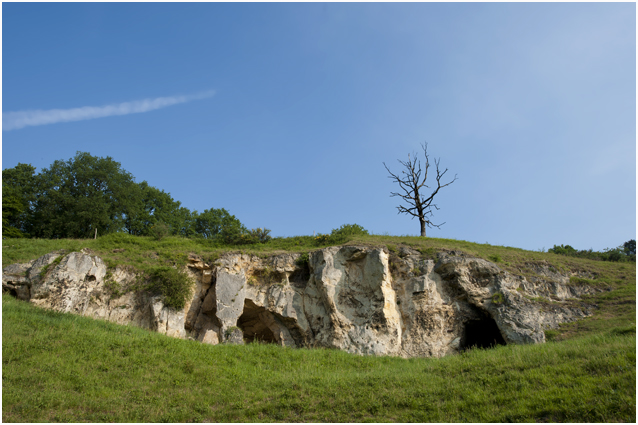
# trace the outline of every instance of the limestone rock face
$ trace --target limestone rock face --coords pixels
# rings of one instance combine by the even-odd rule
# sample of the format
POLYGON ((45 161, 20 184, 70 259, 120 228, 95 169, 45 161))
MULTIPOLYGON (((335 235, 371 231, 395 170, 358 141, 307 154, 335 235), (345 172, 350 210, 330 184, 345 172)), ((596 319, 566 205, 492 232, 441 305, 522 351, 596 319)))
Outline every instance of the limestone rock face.
POLYGON ((440 253, 437 260, 423 258, 419 252, 407 248, 391 253, 384 248, 342 246, 325 248, 309 253, 308 257, 290 253, 264 258, 242 254, 225 254, 214 264, 207 264, 193 254, 184 270, 193 282, 192 295, 181 311, 165 307, 161 297, 135 288, 136 273, 123 267, 108 270, 103 261, 89 252, 51 253, 28 263, 10 265, 3 270, 3 291, 43 307, 145 328, 178 338, 189 338, 210 344, 262 341, 292 347, 331 347, 358 354, 389 355, 407 357, 444 356, 474 345, 487 346, 496 343, 541 343, 545 341, 544 330, 589 315, 588 308, 569 301, 595 289, 569 285, 569 275, 561 274, 546 264, 534 264, 536 277, 528 279, 505 272, 491 262, 454 252, 440 253), (541 305, 533 300, 544 296, 549 302, 541 305))
POLYGON ((309 326, 308 332, 317 345, 333 347, 359 354, 390 354, 395 355, 399 353, 402 333, 400 316, 396 302, 396 294, 392 287, 392 279, 389 271, 387 254, 381 249, 371 249, 348 247, 332 247, 312 253, 309 266, 312 272, 307 286, 301 295, 304 300, 305 313, 309 326))

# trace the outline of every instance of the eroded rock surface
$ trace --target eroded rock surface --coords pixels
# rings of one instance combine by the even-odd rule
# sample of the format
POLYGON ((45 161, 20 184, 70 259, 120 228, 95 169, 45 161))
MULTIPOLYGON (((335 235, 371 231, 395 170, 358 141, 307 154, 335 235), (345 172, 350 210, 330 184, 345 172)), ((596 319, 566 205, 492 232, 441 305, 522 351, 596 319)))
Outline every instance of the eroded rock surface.
POLYGON ((438 260, 425 259, 417 252, 405 247, 396 256, 383 248, 340 246, 313 251, 302 263, 300 254, 284 254, 266 258, 241 254, 225 254, 214 264, 206 264, 197 255, 191 255, 185 271, 193 282, 192 296, 181 311, 165 307, 161 297, 135 288, 136 274, 122 267, 107 271, 104 261, 89 252, 51 253, 28 263, 10 265, 3 270, 3 290, 43 307, 150 329, 173 337, 194 339, 210 344, 262 341, 293 347, 331 347, 359 354, 390 355, 406 357, 441 356, 454 353, 472 345, 487 346, 497 343, 540 343, 545 341, 544 330, 589 315, 589 309, 567 302, 595 289, 569 286, 569 277, 543 264, 536 265, 539 277, 528 279, 505 272, 492 262, 451 252, 439 254, 438 260), (553 301, 550 305, 535 302, 534 297, 545 297, 553 301))

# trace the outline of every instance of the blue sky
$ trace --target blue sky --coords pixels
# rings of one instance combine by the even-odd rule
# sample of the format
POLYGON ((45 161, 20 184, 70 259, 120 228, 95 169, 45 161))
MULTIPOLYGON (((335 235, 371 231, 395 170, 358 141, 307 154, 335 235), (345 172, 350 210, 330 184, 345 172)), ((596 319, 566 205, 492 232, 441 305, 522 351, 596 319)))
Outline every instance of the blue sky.
POLYGON ((418 235, 419 222, 396 212, 398 199, 388 196, 395 188, 383 167, 384 160, 393 172, 401 171, 398 162, 427 142, 430 154, 459 179, 438 194, 434 223, 447 222, 441 229, 429 229, 427 235, 536 250, 566 243, 579 249, 615 247, 636 236, 636 3, 379 3, 227 4, 205 3, 2 3, 2 97, 3 105, 2 168, 10 168, 21 162, 43 168, 57 159, 69 160, 79 150, 113 158, 137 178, 166 191, 192 211, 224 207, 250 228, 268 227, 276 237, 327 233, 345 223, 358 223, 375 234, 418 235))

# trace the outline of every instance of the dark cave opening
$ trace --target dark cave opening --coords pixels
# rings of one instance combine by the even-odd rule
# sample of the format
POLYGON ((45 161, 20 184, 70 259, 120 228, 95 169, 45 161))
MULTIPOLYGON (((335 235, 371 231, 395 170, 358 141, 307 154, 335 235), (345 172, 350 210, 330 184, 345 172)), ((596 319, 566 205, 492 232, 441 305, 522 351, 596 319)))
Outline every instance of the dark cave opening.
POLYGON ((473 348, 492 348, 498 345, 507 345, 495 321, 492 317, 484 316, 483 318, 466 322, 460 346, 461 351, 473 348))
POLYGON ((310 272, 309 267, 306 265, 296 269, 289 277, 289 282, 293 285, 297 287, 305 287, 308 282, 310 276, 310 272))
POLYGON ((265 308, 257 306, 250 300, 245 300, 244 309, 242 314, 238 320, 237 325, 243 332, 245 342, 250 343, 256 341, 266 343, 277 343, 275 336, 271 330, 265 322, 269 313, 265 308))

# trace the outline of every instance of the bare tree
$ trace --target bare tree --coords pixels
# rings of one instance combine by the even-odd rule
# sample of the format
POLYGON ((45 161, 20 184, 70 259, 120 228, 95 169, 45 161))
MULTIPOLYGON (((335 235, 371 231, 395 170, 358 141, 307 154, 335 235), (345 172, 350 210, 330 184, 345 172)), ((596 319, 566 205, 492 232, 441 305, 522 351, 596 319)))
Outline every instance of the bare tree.
POLYGON ((440 159, 435 159, 434 162, 436 169, 436 187, 427 198, 422 192, 429 192, 430 186, 426 185, 430 164, 427 149, 427 143, 421 145, 424 151, 425 163, 424 171, 421 166, 421 161, 417 158, 417 154, 408 155, 408 162, 397 160, 404 168, 400 176, 391 172, 384 162, 384 166, 390 175, 388 177, 398 184, 403 193, 391 192, 391 196, 398 196, 404 200, 406 205, 399 205, 397 208, 399 213, 405 213, 413 216, 419 219, 422 237, 426 237, 426 227, 439 227, 446 223, 436 224, 432 223, 429 218, 433 215, 432 208, 439 210, 438 206, 433 203, 433 199, 440 189, 449 185, 457 180, 457 176, 447 183, 442 184, 441 181, 448 170, 440 171, 439 166, 440 159))

